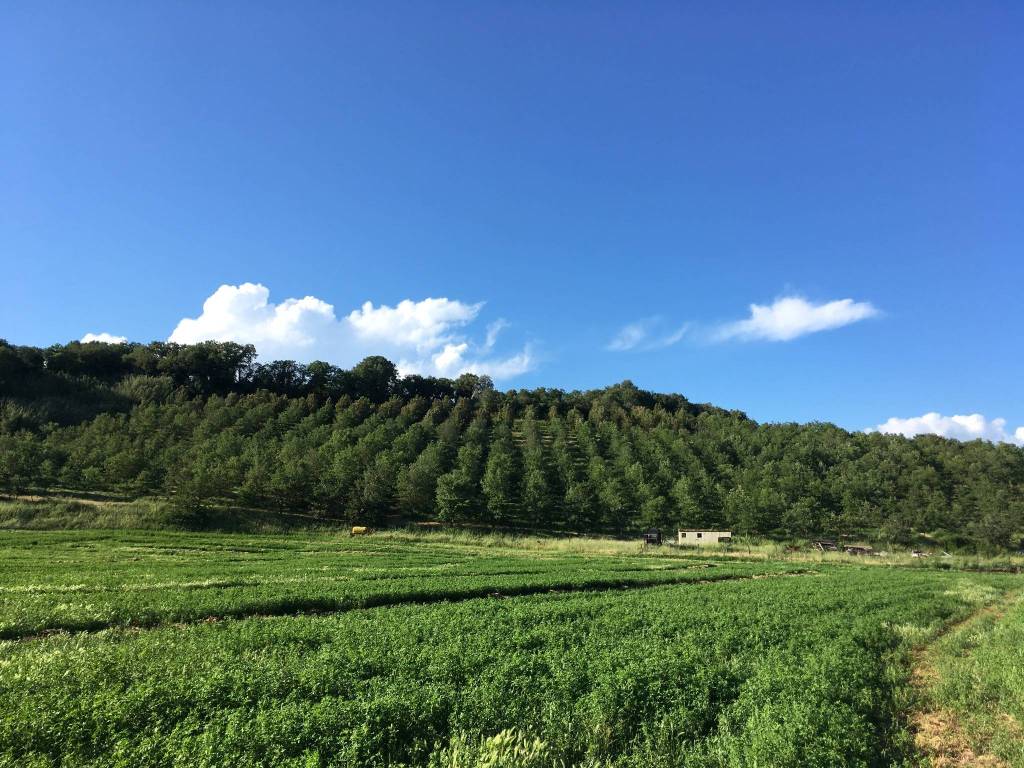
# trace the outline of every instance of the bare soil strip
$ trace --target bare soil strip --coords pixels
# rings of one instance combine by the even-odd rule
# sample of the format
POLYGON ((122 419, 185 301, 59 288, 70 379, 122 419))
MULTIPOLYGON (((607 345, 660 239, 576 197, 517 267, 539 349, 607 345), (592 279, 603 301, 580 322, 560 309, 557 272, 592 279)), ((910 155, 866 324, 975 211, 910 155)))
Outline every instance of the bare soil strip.
POLYGON ((999 600, 984 607, 964 618, 945 627, 931 643, 916 650, 912 658, 911 682, 921 707, 911 715, 910 722, 916 746, 931 768, 1009 768, 1009 764, 993 754, 975 751, 956 712, 935 705, 931 700, 930 691, 939 678, 934 657, 938 640, 951 633, 962 630, 988 617, 999 619, 1004 615, 1009 605, 1018 595, 1012 591, 999 600))

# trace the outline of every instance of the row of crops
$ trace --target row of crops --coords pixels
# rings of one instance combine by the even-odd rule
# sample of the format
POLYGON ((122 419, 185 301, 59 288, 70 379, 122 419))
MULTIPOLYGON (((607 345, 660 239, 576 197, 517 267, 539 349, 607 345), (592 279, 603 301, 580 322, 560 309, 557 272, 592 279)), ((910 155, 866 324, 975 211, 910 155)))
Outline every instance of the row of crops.
POLYGON ((268 539, 221 536, 194 537, 184 546, 179 534, 91 534, 0 532, 0 545, 5 553, 0 569, 0 639, 16 639, 53 630, 95 630, 113 627, 149 627, 162 624, 222 618, 331 612, 388 605, 459 600, 477 597, 510 597, 552 591, 594 590, 701 582, 800 572, 802 565, 701 559, 689 557, 600 557, 467 547, 441 547, 420 541, 403 543, 333 537, 318 541, 301 537, 268 539))
MULTIPOLYGON (((478 598, 311 615, 272 616, 34 637, 0 642, 0 765, 119 765, 467 766, 471 765, 756 766, 892 765, 909 759, 912 746, 904 724, 908 695, 906 659, 909 646, 1016 585, 1016 577, 825 565, 787 578, 729 578, 709 582, 706 572, 771 573, 767 564, 730 564, 661 558, 590 558, 590 568, 626 577, 701 574, 695 581, 613 590, 529 594, 508 599, 478 598)), ((416 573, 410 578, 440 592, 462 579, 544 579, 586 564, 567 555, 519 556, 449 547, 383 551, 355 543, 337 572, 368 588, 407 578, 358 578, 405 565, 416 573)), ((224 542, 181 538, 174 553, 162 541, 55 541, 51 569, 73 569, 72 562, 94 562, 122 545, 150 547, 136 564, 140 585, 175 574, 201 580, 207 550, 224 542)), ((223 578, 231 557, 263 557, 268 580, 280 553, 255 546, 253 552, 222 553, 209 561, 210 578, 223 578)), ((332 556, 311 546, 305 565, 298 545, 280 562, 295 562, 299 577, 332 556)), ((171 600, 174 587, 133 592, 161 604, 164 619, 182 607, 171 600)), ((5 612, 39 593, 15 590, 16 575, 5 570, 5 612)), ((111 589, 49 594, 51 600, 105 600, 111 589)), ((22 586, 59 586, 39 572, 22 576, 22 586)), ((113 586, 104 575, 79 573, 84 586, 113 586)), ((188 591, 190 597, 222 591, 213 588, 188 591)))

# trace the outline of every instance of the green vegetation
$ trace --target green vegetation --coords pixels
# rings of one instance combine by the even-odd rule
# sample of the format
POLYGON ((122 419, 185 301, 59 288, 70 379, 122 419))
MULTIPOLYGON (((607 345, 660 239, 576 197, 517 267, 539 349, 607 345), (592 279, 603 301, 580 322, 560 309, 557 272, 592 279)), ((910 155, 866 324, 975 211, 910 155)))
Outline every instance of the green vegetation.
POLYGON ((591 590, 712 581, 806 570, 800 564, 734 562, 687 558, 592 557, 568 553, 543 556, 534 551, 457 549, 425 539, 403 543, 399 538, 362 539, 322 533, 315 540, 302 536, 193 536, 185 539, 169 534, 64 532, 60 533, 0 532, 0 597, 0 638, 15 638, 50 630, 91 630, 121 626, 147 626, 216 617, 323 612, 413 602, 424 603, 496 595, 509 596, 554 591, 591 590))
MULTIPOLYGON (((1024 529, 1024 449, 1010 445, 850 433, 827 424, 756 424, 741 413, 691 403, 682 396, 645 393, 627 382, 602 390, 575 393, 549 389, 496 391, 486 377, 465 375, 453 380, 398 375, 392 363, 375 356, 346 371, 323 363, 256 362, 253 348, 230 343, 122 345, 70 343, 43 350, 0 343, 0 489, 15 494, 49 489, 169 498, 181 526, 205 529, 227 509, 272 511, 370 525, 426 520, 531 530, 626 533, 650 526, 727 527, 739 533, 787 538, 846 534, 881 542, 994 553, 1017 547, 1024 529)), ((148 528, 157 525, 152 515, 138 514, 148 528)))
POLYGON ((337 532, 341 526, 340 520, 322 520, 309 515, 254 508, 242 508, 220 505, 204 507, 201 517, 169 500, 155 497, 144 497, 128 499, 76 495, 72 497, 50 495, 0 499, 0 529, 53 530, 96 529, 167 530, 205 530, 231 532, 281 532, 298 529, 308 530, 320 528, 337 532))
POLYGON ((929 692, 932 704, 949 713, 959 729, 958 736, 966 739, 975 755, 995 755, 1016 768, 1024 765, 1024 635, 1024 602, 1018 598, 1007 611, 995 610, 986 612, 943 638, 935 647, 930 660, 935 673, 929 692))
POLYGON ((814 766, 910 764, 915 759, 906 720, 910 647, 1019 585, 1018 576, 827 564, 796 565, 669 554, 579 554, 566 542, 528 546, 499 537, 401 536, 355 538, 321 533, 268 536, 160 532, 20 531, 4 533, 0 589, 4 633, 0 651, 0 765, 43 765, 549 766, 814 766))

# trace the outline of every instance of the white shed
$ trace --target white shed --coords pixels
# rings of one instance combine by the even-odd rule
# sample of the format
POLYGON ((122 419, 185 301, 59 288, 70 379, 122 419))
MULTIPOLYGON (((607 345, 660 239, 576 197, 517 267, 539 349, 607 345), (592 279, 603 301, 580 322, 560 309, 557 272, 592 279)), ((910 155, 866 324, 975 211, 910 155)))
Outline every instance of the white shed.
POLYGON ((731 531, 718 531, 699 529, 680 529, 678 532, 678 545, 701 546, 711 544, 725 543, 730 542, 732 536, 731 531))

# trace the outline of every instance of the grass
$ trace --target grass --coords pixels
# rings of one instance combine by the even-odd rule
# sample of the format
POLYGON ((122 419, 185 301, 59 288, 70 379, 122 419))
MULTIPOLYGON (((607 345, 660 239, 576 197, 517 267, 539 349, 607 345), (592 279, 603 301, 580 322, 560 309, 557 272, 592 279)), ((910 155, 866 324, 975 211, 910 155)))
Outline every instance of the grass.
POLYGON ((14 499, 0 499, 0 529, 48 530, 75 529, 169 529, 175 526, 169 505, 153 499, 142 499, 131 501, 99 501, 83 499, 58 499, 29 497, 14 499))
POLYGON ((975 620, 958 627, 935 644, 930 660, 934 673, 927 694, 932 705, 945 713, 947 721, 955 724, 958 739, 965 740, 974 754, 992 756, 1015 768, 1024 766, 1024 633, 1024 600, 1019 595, 1004 609, 981 612, 975 620))
POLYGON ((214 506, 204 511, 202 516, 184 514, 167 500, 156 497, 121 499, 110 497, 21 496, 0 498, 0 530, 132 530, 177 531, 198 530, 245 533, 280 533, 299 530, 341 529, 345 527, 342 523, 316 519, 312 516, 280 514, 272 511, 226 506, 214 506))
MULTIPOLYGON (((638 540, 594 535, 539 535, 505 532, 483 532, 479 528, 463 529, 452 526, 411 527, 379 532, 375 535, 402 541, 428 540, 509 550, 521 549, 594 555, 633 555, 642 551, 645 555, 675 557, 692 553, 711 558, 795 562, 812 564, 847 563, 932 569, 1024 572, 1024 556, 1007 554, 992 556, 957 554, 947 557, 914 558, 907 550, 893 549, 874 556, 854 556, 839 552, 821 552, 811 549, 806 542, 787 542, 755 537, 745 538, 730 545, 688 549, 668 545, 645 549, 638 540)), ((332 521, 308 515, 287 514, 228 505, 215 505, 205 511, 201 520, 183 515, 166 500, 158 497, 121 498, 100 494, 84 496, 67 491, 41 496, 0 497, 0 530, 116 530, 195 531, 259 534, 310 532, 345 532, 349 528, 341 521, 332 521)))
POLYGON ((636 543, 443 532, 396 532, 362 538, 330 532, 268 535, 159 531, 0 531, 0 695, 0 765, 154 766, 159 765, 442 766, 770 766, 911 765, 916 759, 907 720, 910 703, 909 664, 913 647, 1021 585, 1016 575, 820 562, 733 558, 667 548, 643 550, 636 543))
POLYGON ((324 612, 412 602, 431 602, 499 594, 507 596, 549 591, 593 590, 728 579, 801 570, 800 566, 785 563, 716 561, 694 557, 589 556, 567 551, 525 548, 522 541, 496 546, 496 539, 421 535, 355 537, 334 533, 253 536, 246 534, 185 534, 165 532, 16 531, 0 533, 0 546, 6 555, 0 565, 0 638, 14 638, 55 630, 95 630, 118 626, 140 627, 218 617, 324 612))

